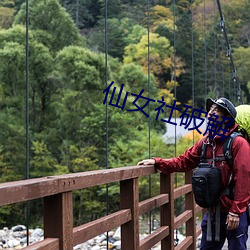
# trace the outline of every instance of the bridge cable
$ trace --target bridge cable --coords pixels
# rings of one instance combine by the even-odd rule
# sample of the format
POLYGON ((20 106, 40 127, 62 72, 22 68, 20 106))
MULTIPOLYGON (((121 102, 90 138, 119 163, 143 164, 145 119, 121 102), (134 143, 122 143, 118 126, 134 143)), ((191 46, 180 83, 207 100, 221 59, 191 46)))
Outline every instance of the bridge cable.
POLYGON ((225 23, 225 19, 223 15, 221 6, 220 1, 221 0, 216 0, 219 12, 220 18, 220 27, 222 32, 223 32, 227 47, 227 57, 229 58, 230 62, 230 68, 232 71, 232 76, 234 84, 234 93, 236 89, 236 91, 238 102, 238 104, 242 104, 242 99, 241 88, 239 80, 237 82, 237 74, 233 59, 232 50, 231 51, 231 46, 228 39, 226 27, 225 23), (237 90, 236 87, 236 83, 237 85, 237 90))
POLYGON ((76 0, 76 25, 78 29, 79 27, 79 0, 76 0))
MULTIPOLYGON (((173 23, 174 27, 173 34, 173 45, 174 49, 173 60, 173 76, 172 78, 174 82, 174 96, 175 100, 177 99, 176 96, 177 96, 176 79, 176 4, 175 0, 173 0, 173 23)), ((175 127, 175 150, 174 148, 175 155, 176 157, 177 151, 177 136, 176 125, 175 127)), ((176 108, 175 111, 175 125, 176 123, 176 118, 177 114, 176 113, 176 108)), ((177 178, 175 178, 176 183, 177 182, 177 178)))
MULTIPOLYGON (((231 77, 232 76, 228 75, 228 79, 229 93, 229 99, 231 99, 231 77)), ((229 67, 229 73, 231 69, 231 68, 230 64, 229 67)))
MULTIPOLYGON (((26 0, 26 44, 25 48, 26 58, 26 122, 25 120, 26 126, 26 174, 25 179, 29 179, 29 0, 26 0)), ((25 205, 26 227, 27 232, 26 233, 27 245, 29 245, 29 215, 30 207, 30 203, 29 201, 25 203, 25 205)))
MULTIPOLYGON (((109 76, 108 71, 108 25, 107 21, 108 17, 108 0, 105 0, 105 24, 104 22, 105 36, 104 38, 105 42, 105 71, 106 89, 108 86, 108 80, 109 76)), ((108 148, 109 144, 108 139, 109 134, 108 131, 109 126, 108 111, 108 102, 106 102, 106 168, 107 170, 109 166, 108 157, 108 148)), ((109 187, 107 183, 106 185, 106 215, 108 215, 109 207, 109 187)), ((107 233, 107 244, 106 246, 108 250, 109 241, 108 240, 108 231, 107 233)))
MULTIPOLYGON (((147 18, 147 24, 148 38, 147 36, 148 42, 148 80, 148 98, 150 98, 150 0, 147 0, 147 13, 148 11, 147 18)), ((151 146, 150 148, 151 141, 150 139, 151 135, 150 130, 151 126, 150 115, 150 102, 148 105, 148 111, 149 115, 148 120, 148 158, 152 157, 151 156, 151 146)), ((152 221, 152 217, 151 219, 152 213, 150 210, 149 215, 149 233, 151 233, 152 221)), ((151 175, 148 176, 149 193, 149 197, 151 197, 151 175)))
POLYGON ((214 37, 214 92, 217 98, 218 93, 217 88, 217 39, 216 24, 215 25, 216 21, 215 6, 216 5, 215 0, 213 2, 213 6, 214 14, 213 12, 214 18, 214 25, 213 29, 214 37))
POLYGON ((222 79, 221 78, 222 82, 222 96, 225 96, 225 77, 224 72, 225 74, 224 70, 225 72, 224 62, 223 58, 221 58, 222 51, 223 51, 225 46, 224 41, 223 39, 222 42, 220 38, 218 41, 219 43, 218 48, 219 46, 219 54, 221 63, 219 64, 221 65, 220 68, 221 75, 222 79))
MULTIPOLYGON (((173 61, 174 67, 173 72, 174 90, 174 97, 176 101, 177 99, 177 94, 176 77, 176 2, 177 1, 173 0, 173 23, 174 27, 173 34, 173 44, 174 50, 173 61)), ((175 158, 177 154, 177 132, 176 125, 175 126, 175 148, 174 146, 175 158)), ((178 237, 178 231, 176 228, 175 233, 175 237, 174 242, 175 240, 175 245, 178 245, 179 240, 178 237)), ((175 175, 175 187, 177 187, 177 177, 178 177, 176 172, 175 175)), ((175 124, 178 124, 176 122, 177 116, 177 112, 175 108, 175 124)))
MULTIPOLYGON (((194 26, 193 28, 194 22, 193 24, 194 19, 193 2, 193 0, 191 0, 191 30, 192 50, 191 48, 192 60, 191 62, 192 66, 191 74, 192 84, 192 102, 193 108, 195 105, 195 93, 194 82, 195 84, 194 79, 194 26)), ((194 135, 195 130, 193 128, 193 146, 195 142, 195 133, 194 135)), ((193 127, 195 127, 194 120, 193 118, 193 127)))
POLYGON ((203 28, 204 27, 203 33, 204 39, 204 89, 205 99, 207 96, 207 52, 206 35, 206 0, 204 0, 204 18, 203 22, 204 22, 203 28))
MULTIPOLYGON (((224 60, 222 56, 222 52, 223 52, 225 46, 224 39, 221 39, 221 35, 217 32, 216 34, 217 40, 217 49, 218 53, 217 54, 218 59, 217 70, 218 74, 217 82, 219 87, 222 86, 222 88, 218 88, 218 92, 220 96, 225 96, 225 78, 224 71, 225 69, 224 64, 224 60)), ((216 4, 214 1, 214 9, 216 9, 216 4)), ((216 24, 216 31, 218 28, 218 24, 217 26, 216 24)), ((219 26, 221 26, 221 22, 220 24, 219 26)))

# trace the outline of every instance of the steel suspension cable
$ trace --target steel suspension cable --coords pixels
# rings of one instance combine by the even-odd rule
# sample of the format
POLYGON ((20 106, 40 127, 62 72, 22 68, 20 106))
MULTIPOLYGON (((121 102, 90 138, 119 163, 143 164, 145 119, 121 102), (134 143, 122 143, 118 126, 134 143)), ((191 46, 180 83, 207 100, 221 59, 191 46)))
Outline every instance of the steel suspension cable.
MULTIPOLYGON (((148 38, 147 36, 148 42, 148 80, 148 98, 150 98, 150 0, 147 0, 147 13, 148 11, 147 18, 147 26, 148 38)), ((149 113, 148 122, 148 158, 152 157, 151 156, 151 146, 150 148, 151 140, 151 135, 150 131, 151 127, 150 114, 150 102, 148 105, 148 115, 149 113)), ((150 210, 149 215, 149 233, 151 233, 152 221, 152 217, 151 219, 152 214, 150 210)), ((151 175, 148 176, 149 193, 149 197, 151 197, 151 175)))
POLYGON ((79 0, 76 0, 76 25, 79 29, 79 0))
MULTIPOLYGON (((108 70, 108 25, 107 21, 108 17, 108 0, 105 0, 105 20, 104 24, 105 34, 104 40, 105 44, 104 43, 105 49, 105 73, 106 89, 108 86, 108 81, 109 77, 108 70)), ((108 102, 106 102, 106 143, 106 168, 107 170, 109 166, 108 157, 108 149, 109 143, 108 139, 109 135, 108 130, 109 126, 108 111, 108 102)), ((106 215, 108 215, 109 209, 109 187, 107 183, 106 185, 106 215)), ((107 244, 106 246, 108 250, 108 231, 107 233, 107 244)))
MULTIPOLYGON (((26 109, 26 121, 25 119, 26 127, 26 172, 25 179, 29 179, 29 0, 26 0, 26 44, 25 48, 26 64, 26 109)), ((26 232, 27 245, 29 245, 29 218, 30 202, 26 202, 25 210, 26 218, 26 226, 27 234, 26 232)))
POLYGON ((215 7, 216 3, 215 5, 215 0, 213 1, 214 11, 214 90, 217 97, 217 60, 216 62, 217 58, 217 39, 216 24, 215 26, 216 20, 215 7))
POLYGON ((206 35, 206 0, 204 0, 204 21, 203 19, 204 23, 204 90, 205 90, 204 92, 206 98, 207 96, 207 52, 206 35))
MULTIPOLYGON (((221 62, 221 68, 220 66, 222 81, 222 96, 226 95, 225 94, 225 88, 224 83, 225 85, 224 72, 224 62, 222 57, 221 62)), ((223 43, 222 41, 220 48, 220 54, 221 56, 221 52, 223 51, 223 43)))
MULTIPOLYGON (((229 93, 229 99, 231 99, 231 77, 232 76, 228 75, 228 79, 229 93)), ((231 69, 231 68, 230 64, 229 67, 229 73, 231 69)))
MULTIPOLYGON (((195 105, 195 94, 194 90, 195 92, 194 85, 194 31, 193 22, 194 18, 193 7, 193 0, 191 0, 191 32, 192 48, 192 63, 191 61, 192 67, 191 73, 192 85, 192 104, 194 108, 195 105)), ((194 135, 194 129, 193 131, 193 145, 195 140, 194 135)), ((195 126, 194 121, 193 119, 193 127, 195 126)))
MULTIPOLYGON (((225 94, 225 77, 224 73, 226 72, 224 72, 225 68, 224 65, 224 61, 222 57, 221 59, 221 55, 224 49, 224 40, 221 41, 221 39, 218 39, 218 43, 219 53, 221 64, 220 62, 221 67, 220 68, 222 80, 222 96, 226 95, 225 94)), ((221 27, 221 24, 220 25, 221 27)))
MULTIPOLYGON (((174 96, 176 101, 177 99, 177 94, 176 77, 176 2, 177 1, 173 0, 173 22, 174 26, 173 39, 173 45, 174 49, 173 60, 174 67, 173 72, 174 90, 174 96)), ((175 127, 175 157, 177 153, 177 136, 176 125, 175 127)), ((176 109, 175 111, 175 125, 176 123, 176 115, 177 117, 176 109)), ((176 181, 177 183, 177 180, 176 181)))
MULTIPOLYGON (((173 0, 173 22, 174 26, 173 39, 173 44, 174 50, 173 61, 174 67, 173 72, 174 90, 174 96, 176 101, 177 99, 177 94, 176 77, 176 2, 177 1, 173 0)), ((177 154, 177 132, 176 125, 175 126, 175 145, 174 149, 175 153, 175 157, 177 154)), ((178 237, 177 228, 175 232, 176 234, 176 239, 175 237, 176 245, 177 245, 179 241, 178 237)), ((177 173, 175 173, 175 187, 177 187, 177 181, 178 183, 177 177, 177 173)), ((177 116, 177 112, 175 108, 175 124, 178 124, 176 122, 177 116)))

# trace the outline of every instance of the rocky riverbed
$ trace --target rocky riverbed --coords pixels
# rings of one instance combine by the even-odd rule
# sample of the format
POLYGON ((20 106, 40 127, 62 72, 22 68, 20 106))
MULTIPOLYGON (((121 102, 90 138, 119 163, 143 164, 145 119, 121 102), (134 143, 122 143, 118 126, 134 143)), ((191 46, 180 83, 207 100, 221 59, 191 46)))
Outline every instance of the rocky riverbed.
MULTIPOLYGON (((101 250, 108 249, 117 250, 121 249, 121 237, 120 228, 113 231, 109 231, 107 237, 107 234, 102 234, 82 244, 80 244, 74 247, 74 250, 101 250)), ((21 249, 27 246, 27 228, 23 225, 18 225, 11 228, 10 229, 6 227, 0 230, 0 249, 6 249, 10 250, 21 249)), ((43 229, 39 228, 34 229, 29 229, 29 245, 40 241, 44 239, 43 229)), ((159 243, 151 249, 153 250, 161 250, 160 243, 159 243)), ((179 242, 185 237, 179 234, 178 239, 179 237, 179 242)), ((141 239, 147 236, 147 234, 143 234, 139 236, 141 239)))

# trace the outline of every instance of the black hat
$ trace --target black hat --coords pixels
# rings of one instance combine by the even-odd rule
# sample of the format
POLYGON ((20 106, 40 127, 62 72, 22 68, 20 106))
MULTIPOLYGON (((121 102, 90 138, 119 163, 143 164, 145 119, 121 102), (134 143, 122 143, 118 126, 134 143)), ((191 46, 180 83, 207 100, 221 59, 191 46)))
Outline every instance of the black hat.
POLYGON ((221 97, 221 98, 213 100, 214 99, 208 98, 206 101, 206 108, 208 113, 210 109, 213 104, 215 104, 227 111, 232 117, 234 120, 236 117, 237 112, 234 105, 227 99, 223 97, 221 97))

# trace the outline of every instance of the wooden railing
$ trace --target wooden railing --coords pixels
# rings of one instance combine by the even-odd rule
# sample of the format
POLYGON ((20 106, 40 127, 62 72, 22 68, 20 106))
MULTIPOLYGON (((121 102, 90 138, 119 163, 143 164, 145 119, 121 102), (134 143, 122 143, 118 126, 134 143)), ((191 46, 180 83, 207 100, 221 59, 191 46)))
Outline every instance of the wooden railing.
POLYGON ((152 166, 133 166, 104 170, 100 170, 40 178, 19 181, 0 184, 0 206, 17 203, 40 198, 43 198, 44 210, 44 240, 26 247, 22 249, 29 250, 72 250, 75 245, 85 242, 94 237, 120 226, 121 228, 121 250, 147 250, 161 241, 161 250, 178 249, 196 249, 196 238, 200 235, 201 231, 200 227, 196 226, 196 214, 202 209, 196 205, 194 201, 190 182, 191 178, 191 173, 185 173, 186 184, 178 188, 174 189, 174 185, 173 174, 167 175, 160 173, 160 194, 143 201, 139 203, 139 193, 138 178, 142 176, 147 176, 155 174, 157 170, 152 166), (110 183, 119 181, 120 185, 120 210, 116 212, 77 227, 73 228, 73 212, 72 191, 110 183), (146 238, 139 240, 139 216, 156 208, 160 206, 160 227, 146 238), (185 212, 174 218, 174 200, 183 195, 185 196, 185 212), (178 228, 185 223, 186 228, 186 238, 174 248, 174 230, 178 228))

